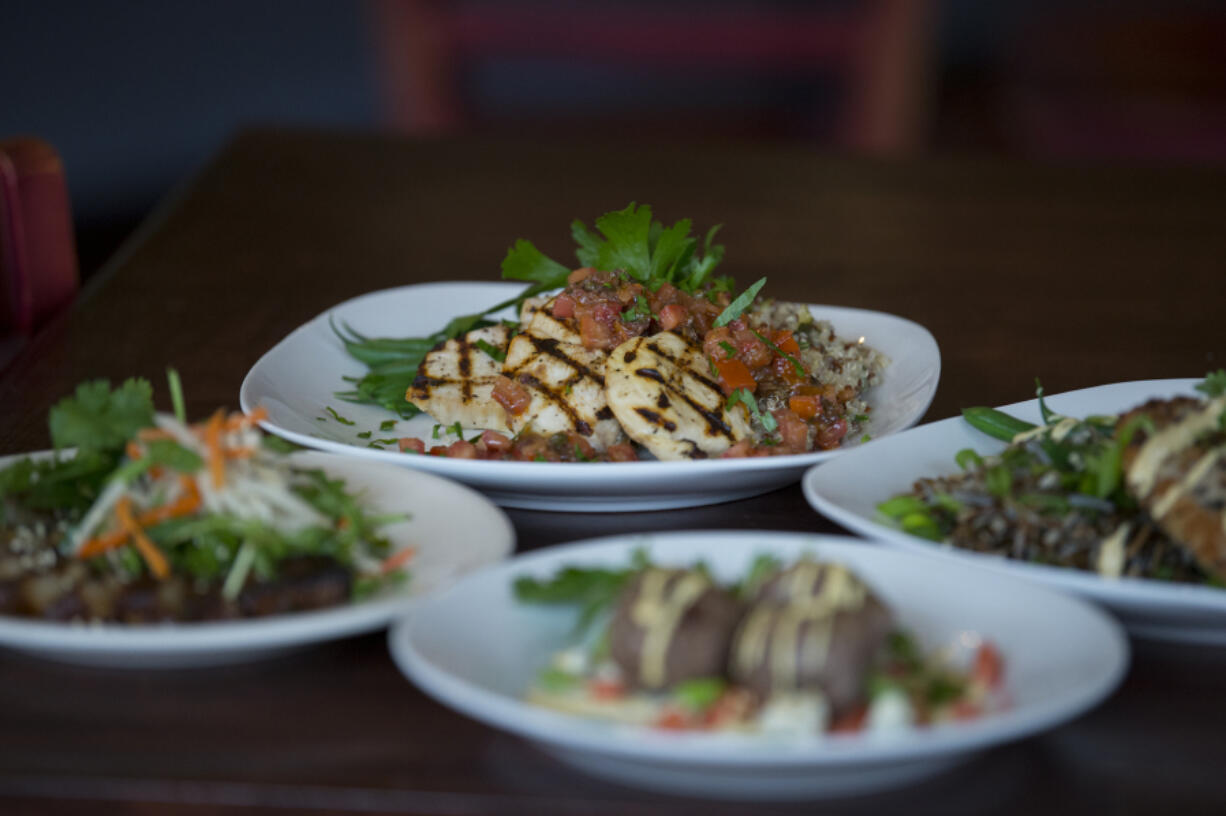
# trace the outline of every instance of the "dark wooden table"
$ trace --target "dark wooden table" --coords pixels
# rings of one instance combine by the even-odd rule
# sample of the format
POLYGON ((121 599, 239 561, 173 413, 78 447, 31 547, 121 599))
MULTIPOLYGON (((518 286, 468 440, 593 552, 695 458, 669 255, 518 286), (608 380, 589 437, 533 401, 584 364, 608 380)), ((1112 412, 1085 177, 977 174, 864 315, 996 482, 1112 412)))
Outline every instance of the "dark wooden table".
MULTIPOLYGON (((931 328, 944 355, 940 389, 926 420, 945 418, 967 403, 997 404, 1031 397, 1036 374, 1050 392, 1125 380, 1199 375, 1226 362, 1226 171, 1205 168, 1047 167, 973 160, 931 160, 894 164, 830 158, 799 148, 676 147, 483 141, 416 142, 378 136, 263 130, 243 133, 152 218, 66 316, 29 344, 0 380, 0 454, 43 448, 47 407, 84 378, 145 376, 160 385, 170 363, 182 372, 193 416, 236 402, 240 380, 259 355, 296 326, 333 304, 365 291, 433 279, 495 279, 505 247, 525 236, 556 258, 571 254, 567 224, 638 200, 668 220, 691 216, 699 227, 723 222, 727 271, 747 282, 765 274, 778 297, 877 309, 909 317, 931 328)), ((515 738, 478 725, 436 704, 408 684, 392 666, 381 634, 333 643, 261 663, 200 671, 131 671, 73 668, 0 651, 0 812, 228 813, 305 812, 723 814, 749 807, 657 796, 596 781, 566 769, 515 738)), ((958 770, 900 792, 807 805, 753 806, 753 812, 926 813, 1222 812, 1226 807, 1226 651, 1136 643, 1132 670, 1120 690, 1100 708, 1050 733, 994 750, 958 770)), ((677 528, 760 528, 838 532, 791 487, 762 497, 694 510, 601 516, 511 510, 522 550, 595 534, 677 528)))

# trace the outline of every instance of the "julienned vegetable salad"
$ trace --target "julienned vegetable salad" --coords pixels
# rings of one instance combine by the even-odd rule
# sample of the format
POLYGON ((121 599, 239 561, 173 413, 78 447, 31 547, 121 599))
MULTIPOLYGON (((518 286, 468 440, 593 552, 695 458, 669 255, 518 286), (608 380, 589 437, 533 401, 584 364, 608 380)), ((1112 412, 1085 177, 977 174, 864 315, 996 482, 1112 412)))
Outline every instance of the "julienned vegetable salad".
POLYGON ((392 519, 372 516, 342 483, 320 470, 296 467, 279 440, 264 437, 255 426, 262 413, 226 415, 221 409, 200 424, 185 421, 177 376, 170 373, 175 414, 155 413, 150 383, 133 378, 112 389, 106 381, 85 382, 51 409, 49 420, 55 453, 48 458, 23 458, 0 470, 0 613, 60 620, 139 622, 251 617, 345 604, 388 584, 405 580, 412 550, 393 552, 377 529, 392 519))
POLYGON ((1031 562, 1084 569, 1109 577, 1142 577, 1221 586, 1226 578, 1226 371, 1209 374, 1197 388, 1204 396, 1149 401, 1119 416, 1062 417, 1050 412, 1038 389, 1043 424, 1036 425, 983 406, 964 410, 964 418, 975 428, 1010 444, 998 455, 984 456, 969 448, 955 455, 962 473, 919 479, 910 491, 879 504, 880 513, 909 533, 961 547, 1031 562))
POLYGON ((771 557, 759 557, 737 585, 720 585, 701 564, 685 568, 654 566, 640 552, 626 569, 565 568, 548 579, 520 578, 513 587, 520 602, 567 604, 580 608, 576 643, 556 654, 525 695, 532 702, 568 713, 670 730, 708 730, 800 735, 898 729, 973 718, 1006 706, 1003 658, 991 643, 925 655, 873 590, 845 567, 804 557, 788 566, 771 557))
POLYGON ((872 410, 863 393, 877 383, 888 361, 860 338, 844 339, 801 304, 772 301, 763 295, 765 277, 737 294, 732 278, 712 275, 723 255, 711 229, 700 243, 687 219, 668 227, 653 219, 651 207, 633 205, 597 218, 594 232, 577 220, 572 225, 578 269, 549 260, 525 240, 514 244, 503 263, 503 277, 533 282, 523 294, 481 313, 457 318, 430 338, 370 339, 347 327, 337 329, 349 352, 370 368, 342 398, 379 404, 405 416, 424 411, 455 436, 441 443, 415 438, 401 439, 400 450, 451 457, 532 461, 633 461, 642 458, 676 460, 792 454, 838 447, 847 437, 860 438, 872 410), (495 320, 494 315, 513 306, 516 320, 495 320))

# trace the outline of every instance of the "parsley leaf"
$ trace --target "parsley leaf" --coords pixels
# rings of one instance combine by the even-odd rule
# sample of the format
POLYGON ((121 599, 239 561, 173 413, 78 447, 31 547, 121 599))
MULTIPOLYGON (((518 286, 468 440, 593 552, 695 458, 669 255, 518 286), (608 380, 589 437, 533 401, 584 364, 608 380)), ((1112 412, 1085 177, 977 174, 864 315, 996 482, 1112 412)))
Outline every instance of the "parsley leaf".
POLYGON ((530 281, 547 288, 554 288, 564 285, 571 270, 546 256, 527 240, 519 239, 508 251, 501 265, 502 277, 515 280, 530 281))
POLYGON ((153 421, 152 388, 148 381, 141 379, 129 379, 113 390, 107 380, 95 380, 79 384, 72 396, 62 399, 50 411, 49 420, 51 439, 56 450, 74 446, 80 451, 121 451, 127 441, 141 428, 150 426, 153 421))
POLYGON ((1215 398, 1221 396, 1226 395, 1226 369, 1219 369, 1218 371, 1207 373, 1203 382, 1194 386, 1196 390, 1200 391, 1210 398, 1215 398))

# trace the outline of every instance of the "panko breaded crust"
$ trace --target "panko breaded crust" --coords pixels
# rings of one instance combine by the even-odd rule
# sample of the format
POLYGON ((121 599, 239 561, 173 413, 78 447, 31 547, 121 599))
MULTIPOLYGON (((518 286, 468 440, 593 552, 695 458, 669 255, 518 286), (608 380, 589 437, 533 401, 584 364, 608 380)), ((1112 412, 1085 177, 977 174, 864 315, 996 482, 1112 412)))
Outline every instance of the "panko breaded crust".
POLYGON ((1138 430, 1124 451, 1122 459, 1127 489, 1161 528, 1190 552, 1204 569, 1220 577, 1226 576, 1226 433, 1222 426, 1222 416, 1226 411, 1226 397, 1205 402, 1191 397, 1181 397, 1168 400, 1152 400, 1122 415, 1116 429, 1125 429, 1139 416, 1148 417, 1154 431, 1138 430))

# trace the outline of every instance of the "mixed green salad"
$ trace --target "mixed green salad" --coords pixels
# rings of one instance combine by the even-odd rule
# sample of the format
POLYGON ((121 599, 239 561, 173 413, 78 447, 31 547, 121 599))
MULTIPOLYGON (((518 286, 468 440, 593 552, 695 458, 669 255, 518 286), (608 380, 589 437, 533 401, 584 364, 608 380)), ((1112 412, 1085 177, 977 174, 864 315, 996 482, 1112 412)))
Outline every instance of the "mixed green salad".
POLYGON ((1210 541, 1189 545, 1186 532, 1173 513, 1177 500, 1186 504, 1181 515, 1199 514, 1196 525, 1223 528, 1222 507, 1226 489, 1223 450, 1226 439, 1226 371, 1217 371, 1196 387, 1205 399, 1154 400, 1120 416, 1064 417, 1049 411, 1040 385, 1037 391, 1042 424, 1033 424, 988 407, 964 408, 963 419, 979 431, 1010 444, 1001 452, 987 457, 968 447, 954 455, 961 473, 918 479, 911 490, 882 502, 878 508, 883 517, 907 533, 961 547, 1031 562, 1091 570, 1108 577, 1127 576, 1223 585, 1223 543, 1210 541), (1159 484, 1137 478, 1143 463, 1162 461, 1159 484))
POLYGON ((169 373, 174 413, 156 413, 150 382, 132 378, 115 387, 103 380, 86 382, 50 409, 49 422, 54 451, 48 455, 21 457, 0 470, 0 613, 65 620, 142 621, 249 617, 346 603, 406 577, 410 551, 395 552, 378 530, 393 518, 373 515, 343 482, 320 470, 296 466, 283 441, 262 435, 256 426, 261 413, 228 415, 219 410, 203 423, 188 424, 177 375, 169 373))

